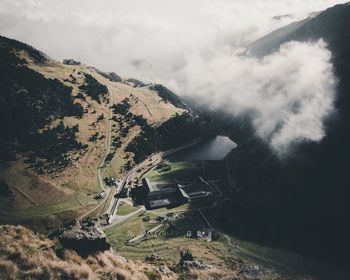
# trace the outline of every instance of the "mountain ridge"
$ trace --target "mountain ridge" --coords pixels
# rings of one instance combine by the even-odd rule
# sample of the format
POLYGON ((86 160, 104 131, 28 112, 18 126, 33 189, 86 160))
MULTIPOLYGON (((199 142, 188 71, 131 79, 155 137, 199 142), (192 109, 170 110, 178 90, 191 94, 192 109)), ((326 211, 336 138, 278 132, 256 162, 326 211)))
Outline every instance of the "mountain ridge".
MULTIPOLYGON (((100 190, 96 181, 96 169, 99 164, 102 152, 106 149, 108 134, 109 102, 116 103, 129 100, 131 114, 142 117, 152 127, 160 126, 170 119, 187 111, 174 105, 163 96, 146 86, 136 88, 128 85, 121 81, 112 81, 93 68, 84 64, 74 65, 65 65, 52 59, 29 45, 4 37, 0 37, 0 55, 2 74, 0 81, 2 89, 1 102, 0 140, 2 144, 0 151, 1 166, 0 175, 2 181, 14 196, 12 198, 0 197, 3 206, 0 210, 2 214, 0 219, 7 221, 14 213, 25 220, 34 214, 42 215, 50 213, 60 221, 61 206, 74 209, 72 213, 81 211, 95 203, 87 194, 100 190), (81 204, 73 201, 79 196, 81 204), (52 203, 57 204, 58 209, 52 208, 52 203), (55 199, 63 200, 61 204, 54 201, 55 199), (28 200, 23 194, 30 197, 32 201, 28 200), (50 195, 42 196, 50 190, 50 195), (23 102, 25 98, 29 98, 27 102, 23 102), (17 173, 17 178, 12 176, 17 173)), ((124 152, 125 147, 141 132, 142 127, 136 123, 118 118, 120 129, 116 124, 112 129, 112 137, 116 147, 112 148, 120 151, 111 160, 113 167, 117 161, 122 163, 119 168, 108 171, 113 177, 125 173, 123 165, 128 162, 122 158, 128 153, 132 158, 132 152, 124 152), (118 140, 119 133, 125 134, 124 140, 118 140)))

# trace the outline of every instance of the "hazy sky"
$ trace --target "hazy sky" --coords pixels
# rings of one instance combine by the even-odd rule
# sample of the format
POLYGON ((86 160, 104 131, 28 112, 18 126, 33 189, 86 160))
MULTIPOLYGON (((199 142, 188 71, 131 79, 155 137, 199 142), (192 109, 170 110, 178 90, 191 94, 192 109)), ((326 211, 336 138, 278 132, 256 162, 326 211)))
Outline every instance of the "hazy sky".
POLYGON ((299 19, 305 18, 308 14, 347 1, 325 0, 149 0, 102 0, 98 1, 82 0, 0 0, 0 34, 29 43, 56 59, 73 58, 107 71, 114 71, 123 76, 130 76, 149 82, 161 82, 179 94, 197 96, 210 107, 224 108, 234 116, 249 109, 256 112, 254 122, 257 135, 268 141, 275 150, 282 154, 295 142, 302 140, 319 141, 324 135, 322 121, 332 110, 334 79, 329 61, 330 55, 322 41, 314 44, 289 44, 277 53, 261 60, 237 55, 247 44, 277 28, 299 19))

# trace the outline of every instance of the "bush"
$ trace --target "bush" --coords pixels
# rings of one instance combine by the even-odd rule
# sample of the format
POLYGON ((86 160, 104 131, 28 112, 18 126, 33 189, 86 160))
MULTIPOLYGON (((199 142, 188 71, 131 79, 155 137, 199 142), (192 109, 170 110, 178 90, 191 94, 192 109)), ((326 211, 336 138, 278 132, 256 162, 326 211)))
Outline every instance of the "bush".
POLYGON ((107 94, 108 92, 108 88, 104 85, 97 81, 94 77, 89 74, 84 73, 85 80, 84 84, 79 87, 79 89, 86 93, 86 94, 99 103, 101 103, 101 99, 100 101, 101 96, 107 94))

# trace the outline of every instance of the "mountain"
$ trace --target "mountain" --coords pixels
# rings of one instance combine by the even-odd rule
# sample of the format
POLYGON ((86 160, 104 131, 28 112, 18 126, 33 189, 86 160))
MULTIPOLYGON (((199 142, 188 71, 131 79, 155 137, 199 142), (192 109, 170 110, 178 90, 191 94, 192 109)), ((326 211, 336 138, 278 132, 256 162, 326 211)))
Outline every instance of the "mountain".
POLYGON ((281 44, 291 41, 315 41, 319 39, 325 40, 336 57, 343 55, 348 52, 349 40, 348 27, 347 25, 349 18, 350 1, 349 3, 337 5, 324 11, 298 22, 295 22, 287 26, 281 28, 265 36, 250 44, 248 48, 252 55, 258 56, 260 57, 278 50, 281 44))
POLYGON ((315 16, 282 28, 260 39, 248 46, 249 53, 258 57, 273 53, 284 43, 291 41, 307 42, 323 39, 332 53, 332 58, 335 74, 338 80, 336 106, 336 115, 326 121, 327 136, 319 143, 302 143, 287 160, 279 160, 265 143, 255 137, 249 126, 249 117, 238 120, 221 117, 221 126, 225 131, 230 131, 233 138, 238 135, 239 147, 231 157, 231 167, 234 171, 237 189, 236 197, 223 208, 221 225, 239 235, 263 244, 294 251, 307 255, 312 255, 345 267, 347 266, 347 253, 350 248, 349 236, 350 229, 347 223, 350 208, 347 199, 350 195, 349 186, 348 164, 350 136, 350 36, 349 30, 350 14, 350 3, 329 8, 315 16), (233 213, 228 224, 225 214, 228 212, 233 213))
POLYGON ((135 84, 135 80, 120 78, 116 73, 106 73, 68 58, 61 64, 30 46, 12 39, 0 37, 0 215, 0 221, 4 223, 23 223, 41 231, 51 229, 96 206, 97 202, 93 197, 101 191, 101 180, 110 177, 119 178, 125 175, 128 169, 158 149, 180 145, 201 135, 210 134, 210 129, 204 128, 205 123, 193 115, 181 99, 162 85, 135 84), (183 129, 178 131, 179 124, 183 129))
MULTIPOLYGON (((184 269, 180 263, 182 251, 177 252, 170 263, 153 254, 149 256, 145 253, 138 255, 136 264, 117 254, 111 246, 104 231, 109 224, 109 213, 120 194, 120 185, 135 184, 136 177, 130 178, 132 172, 142 175, 153 167, 152 156, 162 158, 162 151, 171 151, 217 134, 214 125, 194 112, 173 92, 160 84, 147 84, 135 79, 119 77, 115 72, 107 73, 72 59, 65 59, 62 63, 54 60, 27 44, 0 36, 0 233, 3 237, 0 242, 0 279, 177 279, 184 269), (145 167, 139 165, 143 162, 145 167)), ((250 265, 242 261, 226 264, 236 269, 228 270, 194 261, 185 273, 195 279, 206 277, 230 277, 239 273, 245 275, 250 265)), ((131 209, 139 209, 134 213, 141 223, 136 226, 136 232, 145 227, 141 217, 146 213, 140 205, 132 206, 133 202, 129 197, 127 206, 120 203, 121 210, 115 210, 112 215, 131 209)), ((152 221, 146 226, 159 228, 154 218, 163 213, 152 213, 152 221)), ((271 273, 262 269, 258 274, 265 275, 271 273)), ((109 232, 113 237, 117 223, 109 232)), ((131 214, 130 219, 132 224, 134 218, 131 214)), ((187 253, 193 261, 192 253, 187 253)), ((127 234, 123 243, 127 241, 127 234)))
POLYGON ((72 59, 58 62, 26 44, 0 36, 0 223, 26 226, 0 225, 0 233, 6 237, 0 245, 0 278, 99 278, 142 279, 145 275, 149 279, 253 279, 294 279, 316 272, 320 279, 343 279, 325 265, 309 260, 308 256, 319 258, 347 269, 347 253, 350 248, 348 237, 350 233, 346 223, 350 209, 347 200, 349 196, 347 158, 349 154, 349 75, 350 71, 348 21, 350 12, 348 4, 336 6, 317 15, 278 30, 251 44, 248 48, 250 53, 260 57, 274 52, 284 43, 293 40, 304 41, 324 39, 332 52, 335 72, 339 80, 336 118, 327 120, 327 136, 319 143, 302 143, 288 160, 281 161, 266 144, 255 136, 250 124, 249 114, 233 119, 219 112, 197 112, 174 93, 162 85, 149 84, 132 78, 124 78, 113 72, 107 73, 72 59), (143 175, 150 171, 156 178, 165 177, 171 168, 177 185, 178 176, 195 172, 210 177, 214 173, 226 178, 213 178, 216 194, 219 198, 214 205, 191 209, 191 205, 182 205, 174 209, 159 209, 148 211, 130 199, 120 200, 126 185, 134 185, 134 192, 143 175), (221 162, 177 163, 169 165, 161 161, 165 155, 219 133, 231 136, 239 145, 221 162), (95 246, 86 246, 97 239, 111 245, 117 250, 122 249, 137 260, 136 265, 111 251, 97 252, 95 246), (211 242, 188 238, 189 227, 200 237, 204 232, 197 229, 213 227, 211 242), (279 248, 303 255, 287 255, 279 248), (61 246, 75 248, 75 252, 61 246), (50 241, 44 234, 56 239, 50 241))

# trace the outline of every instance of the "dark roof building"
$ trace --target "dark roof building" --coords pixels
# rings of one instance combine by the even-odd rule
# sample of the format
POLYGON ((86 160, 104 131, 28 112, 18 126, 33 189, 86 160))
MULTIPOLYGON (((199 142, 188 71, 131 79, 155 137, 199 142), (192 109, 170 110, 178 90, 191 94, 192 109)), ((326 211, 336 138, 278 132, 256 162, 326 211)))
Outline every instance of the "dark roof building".
POLYGON ((199 179, 193 183, 188 185, 179 185, 179 187, 183 192, 187 194, 189 201, 195 201, 203 199, 209 199, 213 198, 213 193, 211 189, 210 184, 201 177, 199 177, 199 179))
POLYGON ((142 183, 146 193, 146 197, 147 205, 150 209, 154 209, 164 207, 169 207, 182 204, 188 202, 188 197, 186 193, 177 185, 172 185, 161 188, 154 184, 147 178, 143 178, 142 183))

